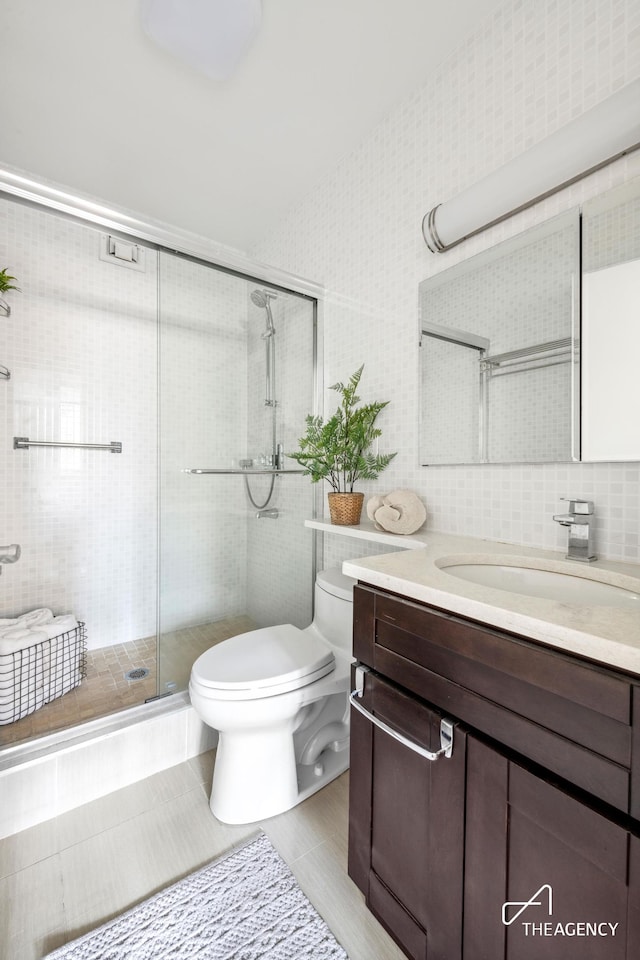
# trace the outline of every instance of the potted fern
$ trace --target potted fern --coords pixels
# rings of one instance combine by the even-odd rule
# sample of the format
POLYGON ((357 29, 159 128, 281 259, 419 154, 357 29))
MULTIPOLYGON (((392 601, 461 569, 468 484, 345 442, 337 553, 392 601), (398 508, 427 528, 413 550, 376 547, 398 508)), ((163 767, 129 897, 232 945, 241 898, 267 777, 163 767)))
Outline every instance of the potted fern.
POLYGON ((335 524, 354 525, 359 524, 364 494, 353 491, 357 480, 374 480, 397 454, 374 454, 370 449, 373 441, 381 435, 381 430, 374 425, 378 415, 390 401, 371 403, 357 406, 360 400, 356 393, 364 368, 363 364, 349 379, 347 384, 339 382, 329 388, 339 393, 341 400, 338 409, 326 422, 319 416, 307 415, 306 420, 306 435, 299 440, 299 450, 288 455, 301 465, 314 483, 327 479, 333 490, 328 496, 331 522, 335 524))

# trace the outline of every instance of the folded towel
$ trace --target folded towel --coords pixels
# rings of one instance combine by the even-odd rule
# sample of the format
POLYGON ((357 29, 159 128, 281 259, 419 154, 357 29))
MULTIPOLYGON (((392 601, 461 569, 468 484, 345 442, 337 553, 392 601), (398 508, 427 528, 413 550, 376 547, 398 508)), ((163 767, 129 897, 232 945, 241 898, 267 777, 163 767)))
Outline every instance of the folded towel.
POLYGON ((51 622, 38 625, 37 630, 38 633, 45 633, 49 639, 51 639, 62 634, 73 630, 78 627, 78 623, 74 616, 69 614, 53 618, 51 622))
POLYGON ((7 655, 61 635, 77 628, 78 624, 74 616, 69 614, 55 617, 47 610, 39 610, 32 613, 39 615, 30 619, 28 614, 4 626, 0 621, 0 655, 7 655))
POLYGON ((50 623, 53 619, 53 615, 51 610, 46 608, 40 608, 24 614, 18 617, 20 625, 32 628, 44 623, 50 623))
POLYGON ((0 628, 10 626, 34 627, 42 623, 50 622, 53 618, 52 611, 46 608, 40 608, 21 615, 19 617, 11 619, 0 619, 0 628))
POLYGON ((10 625, 5 627, 0 627, 0 638, 14 639, 29 638, 31 631, 29 628, 23 627, 19 625, 10 625))
POLYGON ((17 630, 12 634, 0 634, 0 655, 9 655, 33 645, 40 643, 49 639, 47 633, 43 630, 17 630))

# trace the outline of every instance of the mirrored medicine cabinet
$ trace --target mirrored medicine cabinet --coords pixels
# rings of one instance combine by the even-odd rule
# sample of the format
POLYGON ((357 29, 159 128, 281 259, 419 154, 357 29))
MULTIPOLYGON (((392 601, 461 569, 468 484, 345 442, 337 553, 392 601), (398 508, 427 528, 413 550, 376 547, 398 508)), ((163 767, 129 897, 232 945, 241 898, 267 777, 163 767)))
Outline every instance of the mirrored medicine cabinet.
POLYGON ((422 282, 419 287, 420 323, 420 462, 424 465, 447 464, 640 460, 640 179, 636 179, 473 257, 422 282))

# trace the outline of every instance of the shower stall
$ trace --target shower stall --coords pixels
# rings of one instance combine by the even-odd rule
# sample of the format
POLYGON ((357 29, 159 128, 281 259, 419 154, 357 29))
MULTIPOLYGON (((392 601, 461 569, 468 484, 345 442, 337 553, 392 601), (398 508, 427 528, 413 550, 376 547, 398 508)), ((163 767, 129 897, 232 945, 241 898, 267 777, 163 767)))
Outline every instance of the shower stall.
POLYGON ((312 533, 303 523, 313 512, 312 486, 285 454, 295 448, 307 413, 316 408, 317 300, 301 283, 292 290, 281 275, 273 279, 195 255, 183 238, 149 230, 136 235, 129 222, 116 223, 7 192, 0 194, 0 260, 17 279, 9 316, 0 316, 1 416, 0 459, 0 541, 13 547, 0 579, 0 749, 187 689, 192 661, 208 646, 244 630, 286 621, 302 627, 311 621, 314 560, 312 533), (86 636, 76 685, 62 694, 42 692, 55 651, 35 632, 12 644, 6 632, 32 610, 73 617, 86 636))

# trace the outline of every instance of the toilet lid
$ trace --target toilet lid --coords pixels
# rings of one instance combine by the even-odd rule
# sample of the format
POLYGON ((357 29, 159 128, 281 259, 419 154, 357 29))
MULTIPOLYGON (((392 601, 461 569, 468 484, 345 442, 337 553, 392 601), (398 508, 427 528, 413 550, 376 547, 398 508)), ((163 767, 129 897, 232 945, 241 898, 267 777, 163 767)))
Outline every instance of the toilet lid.
POLYGON ((334 670, 335 660, 333 652, 316 637, 289 624, 250 631, 225 640, 209 649, 196 660, 192 668, 192 678, 203 686, 218 692, 221 697, 244 699, 271 696, 305 686, 334 670))

